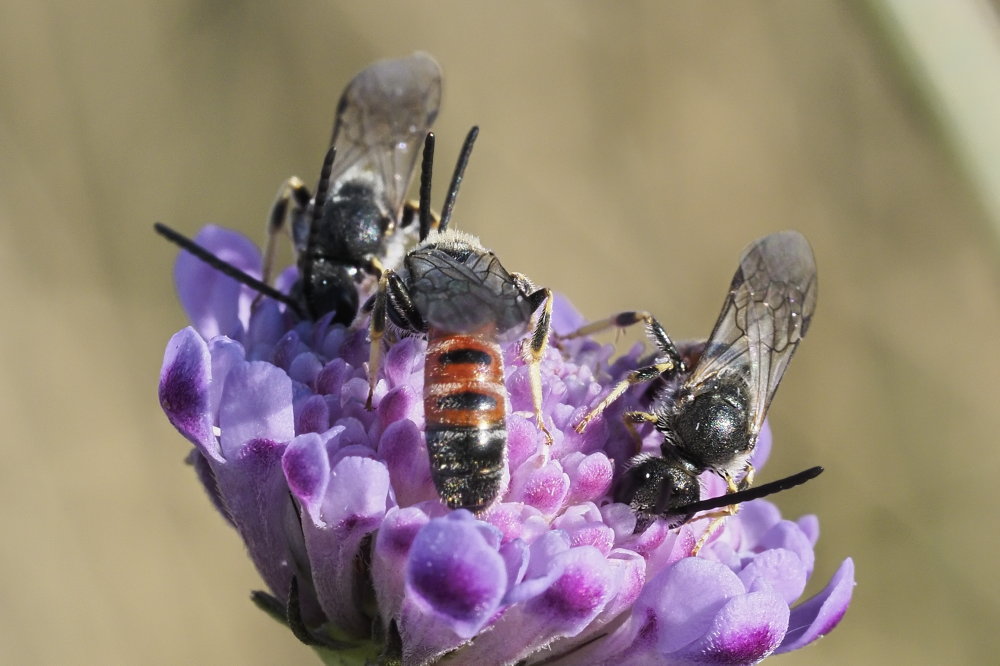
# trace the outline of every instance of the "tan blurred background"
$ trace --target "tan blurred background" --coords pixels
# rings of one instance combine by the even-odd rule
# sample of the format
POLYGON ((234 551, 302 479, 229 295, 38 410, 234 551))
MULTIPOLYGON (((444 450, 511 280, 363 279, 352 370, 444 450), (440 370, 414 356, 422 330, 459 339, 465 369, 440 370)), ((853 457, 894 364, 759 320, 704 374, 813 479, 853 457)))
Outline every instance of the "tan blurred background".
POLYGON ((440 155, 451 156, 473 122, 483 127, 455 219, 497 251, 507 266, 567 294, 593 319, 620 309, 649 308, 681 339, 708 333, 743 245, 766 232, 794 226, 813 242, 822 275, 818 316, 772 408, 776 444, 765 480, 817 463, 827 466, 824 477, 777 500, 788 516, 818 512, 823 526, 812 592, 850 555, 856 559, 858 584, 852 608, 835 633, 783 663, 987 663, 1000 651, 996 511, 1000 298, 997 238, 918 84, 867 4, 841 2, 633 3, 305 2, 274 3, 120 0, 98 3, 12 1, 0 6, 0 276, 3 288, 0 501, 0 662, 38 664, 319 663, 288 634, 249 604, 248 591, 261 586, 234 532, 215 514, 182 459, 188 448, 159 412, 155 390, 164 343, 185 322, 170 284, 174 250, 150 231, 156 219, 191 233, 210 220, 258 237, 278 184, 292 173, 313 181, 328 138, 334 104, 346 80, 372 60, 427 49, 446 70, 445 100, 437 126, 440 155))

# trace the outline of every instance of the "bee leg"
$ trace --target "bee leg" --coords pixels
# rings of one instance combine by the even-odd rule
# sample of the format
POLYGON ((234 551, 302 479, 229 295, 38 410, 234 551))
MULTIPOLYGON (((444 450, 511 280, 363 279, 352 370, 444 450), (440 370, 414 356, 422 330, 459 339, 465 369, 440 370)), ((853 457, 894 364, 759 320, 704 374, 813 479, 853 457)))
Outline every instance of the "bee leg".
MULTIPOLYGON (((710 518, 711 520, 705 531, 699 538, 692 550, 692 556, 696 556, 715 532, 722 526, 726 519, 736 514, 739 509, 739 504, 733 504, 716 511, 708 512, 701 518, 710 518)), ((727 493, 731 494, 747 488, 752 485, 754 474, 754 468, 748 464, 744 478, 738 483, 728 474, 722 475, 727 485, 727 493)))
POLYGON ((389 271, 385 271, 380 278, 373 302, 369 326, 370 332, 370 348, 368 373, 369 377, 369 391, 366 402, 366 407, 369 411, 373 409, 372 401, 378 370, 380 366, 382 353, 381 342, 385 332, 386 318, 386 304, 389 275, 389 271))
POLYGON ((628 411, 623 414, 624 423, 635 446, 635 455, 641 452, 642 441, 635 424, 646 422, 655 424, 659 420, 657 415, 648 412, 628 411))
POLYGON ((309 205, 311 196, 308 189, 299 178, 293 176, 284 182, 279 189, 269 215, 267 226, 267 238, 263 258, 262 281, 267 284, 271 282, 277 236, 286 226, 289 217, 296 218, 304 214, 309 205))
POLYGON ((542 387, 540 363, 548 344, 551 322, 551 314, 553 301, 551 290, 543 288, 531 292, 531 283, 525 276, 518 274, 511 274, 519 290, 526 294, 532 306, 536 310, 545 304, 534 323, 527 347, 522 346, 523 358, 528 365, 532 396, 537 426, 545 438, 546 445, 552 445, 553 439, 545 424, 542 412, 542 387))
POLYGON ((623 329, 640 322, 648 323, 655 320, 650 313, 643 311, 631 311, 619 313, 583 326, 573 332, 563 335, 557 335, 558 340, 562 341, 585 336, 590 336, 611 329, 623 329))
POLYGON ((661 362, 639 368, 630 372, 623 380, 617 383, 601 402, 587 413, 574 427, 577 432, 583 433, 589 422, 598 416, 611 404, 633 385, 651 381, 666 373, 673 373, 681 369, 682 365, 679 366, 677 361, 669 359, 661 362))
POLYGON ((403 329, 417 333, 424 332, 426 327, 420 314, 412 302, 408 289, 402 278, 391 269, 387 269, 381 274, 376 292, 364 306, 371 309, 370 327, 369 392, 366 404, 367 409, 372 410, 373 395, 382 356, 382 348, 381 341, 385 334, 386 320, 390 307, 395 320, 402 322, 403 329))

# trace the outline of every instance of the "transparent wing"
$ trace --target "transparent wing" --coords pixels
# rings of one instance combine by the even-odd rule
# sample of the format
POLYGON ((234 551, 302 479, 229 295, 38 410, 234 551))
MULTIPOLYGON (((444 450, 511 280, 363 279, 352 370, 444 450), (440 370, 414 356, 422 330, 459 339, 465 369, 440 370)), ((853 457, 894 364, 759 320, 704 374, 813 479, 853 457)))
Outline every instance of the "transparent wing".
POLYGON ((807 330, 815 309, 817 294, 817 276, 814 256, 808 241, 797 231, 784 231, 758 239, 744 250, 721 313, 702 355, 685 386, 693 386, 732 373, 742 376, 748 381, 750 405, 751 433, 758 433, 772 398, 793 354, 807 330))
POLYGON ((426 54, 418 52, 406 58, 378 61, 359 73, 346 87, 338 105, 331 143, 337 150, 331 174, 331 196, 345 182, 359 180, 370 183, 379 203, 392 220, 398 220, 410 181, 425 138, 439 112, 443 74, 435 60, 426 54))

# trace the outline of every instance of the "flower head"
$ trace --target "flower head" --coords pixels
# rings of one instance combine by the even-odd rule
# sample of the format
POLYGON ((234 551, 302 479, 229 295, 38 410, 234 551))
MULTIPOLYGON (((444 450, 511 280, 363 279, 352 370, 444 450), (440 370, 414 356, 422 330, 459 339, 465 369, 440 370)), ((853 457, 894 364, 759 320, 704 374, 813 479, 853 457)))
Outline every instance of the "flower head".
MULTIPOLYGON (((242 536, 269 592, 256 598, 290 624, 296 635, 330 653, 424 665, 454 653, 464 663, 667 663, 704 662, 747 663, 804 646, 834 628, 847 608, 853 587, 853 562, 846 559, 824 591, 798 603, 812 570, 818 522, 813 516, 784 521, 774 505, 762 499, 745 504, 694 556, 691 552, 709 521, 700 519, 673 529, 660 519, 645 526, 628 505, 614 502, 612 486, 635 447, 621 419, 629 399, 618 400, 581 435, 572 427, 605 389, 638 365, 640 347, 614 360, 612 348, 583 338, 549 350, 542 363, 544 414, 555 442, 548 449, 533 419, 529 375, 515 344, 505 348, 506 384, 509 395, 507 475, 500 499, 478 515, 445 507, 433 486, 422 428, 423 341, 409 336, 394 342, 386 354, 370 411, 366 409, 368 341, 366 329, 299 320, 266 298, 252 306, 256 294, 183 252, 175 269, 180 298, 194 325, 175 334, 167 346, 159 387, 161 404, 171 422, 194 446, 190 459, 214 504, 242 536)), ((237 234, 209 226, 197 242, 248 272, 260 271, 258 248, 237 234)), ((561 298, 554 307, 553 330, 566 333, 583 322, 561 298)), ((759 469, 771 446, 766 427, 753 456, 759 469)), ((717 476, 701 477, 707 495, 725 491, 717 476)), ((654 434, 645 441, 650 452, 659 446, 654 434)))

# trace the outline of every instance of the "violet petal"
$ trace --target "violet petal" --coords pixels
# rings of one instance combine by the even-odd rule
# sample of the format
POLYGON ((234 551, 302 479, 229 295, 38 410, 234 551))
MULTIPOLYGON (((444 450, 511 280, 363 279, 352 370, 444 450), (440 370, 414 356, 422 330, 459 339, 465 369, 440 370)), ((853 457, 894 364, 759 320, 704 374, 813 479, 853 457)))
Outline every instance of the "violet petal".
POLYGON ((212 430, 213 422, 209 409, 210 366, 211 362, 206 342, 189 326, 175 334, 168 343, 161 370, 159 386, 159 398, 161 406, 175 428, 208 457, 221 461, 222 457, 217 440, 212 430))
POLYGON ((828 633, 838 625, 849 605, 855 584, 854 575, 854 564, 852 558, 847 558, 841 565, 828 584, 820 593, 792 609, 788 632, 776 653, 782 653, 800 648, 828 633))
MULTIPOLYGON (((186 252, 178 253, 174 271, 175 284, 181 304, 199 334, 206 339, 221 335, 240 338, 249 319, 250 306, 255 294, 250 289, 186 252)), ((259 277, 261 259, 257 245, 241 234, 213 225, 207 225, 197 235, 193 240, 222 260, 255 277, 259 277)))

